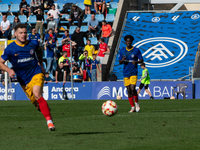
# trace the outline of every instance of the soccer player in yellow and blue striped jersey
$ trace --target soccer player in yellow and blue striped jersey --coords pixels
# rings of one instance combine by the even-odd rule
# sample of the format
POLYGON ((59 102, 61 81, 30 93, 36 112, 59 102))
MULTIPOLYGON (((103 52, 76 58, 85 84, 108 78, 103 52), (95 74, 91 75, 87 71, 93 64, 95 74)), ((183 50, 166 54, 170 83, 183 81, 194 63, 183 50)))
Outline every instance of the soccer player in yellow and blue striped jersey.
POLYGON ((15 32, 16 40, 6 47, 0 59, 0 69, 8 72, 9 75, 12 79, 16 74, 19 82, 23 90, 26 94, 29 99, 44 116, 47 121, 48 128, 50 131, 54 131, 55 129, 50 112, 49 107, 46 101, 42 96, 43 87, 44 81, 44 71, 42 59, 42 52, 37 45, 32 42, 30 42, 26 40, 27 34, 27 26, 24 24, 19 24, 15 26, 15 32), (6 60, 10 61, 13 67, 13 69, 8 68, 5 64, 4 64, 6 60), (37 59, 36 57, 37 54, 37 59))
POLYGON ((120 64, 124 64, 123 70, 124 82, 124 86, 126 86, 128 94, 128 98, 131 106, 131 110, 129 112, 131 113, 135 111, 135 106, 136 104, 136 112, 139 112, 140 108, 138 101, 138 95, 136 89, 137 78, 138 70, 138 63, 142 63, 143 62, 143 58, 141 53, 139 49, 131 45, 134 39, 134 37, 130 35, 126 35, 124 38, 124 39, 126 42, 126 47, 121 49, 119 53, 119 62, 120 64), (135 105, 134 106, 133 97, 135 100, 135 105))

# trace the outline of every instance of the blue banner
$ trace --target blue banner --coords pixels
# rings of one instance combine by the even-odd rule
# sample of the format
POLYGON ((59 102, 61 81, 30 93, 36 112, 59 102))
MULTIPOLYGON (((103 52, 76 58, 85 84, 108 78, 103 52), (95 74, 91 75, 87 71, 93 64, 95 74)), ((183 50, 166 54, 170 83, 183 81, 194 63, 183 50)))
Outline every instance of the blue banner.
MULTIPOLYGON (((126 87, 124 87, 123 82, 119 81, 121 82, 90 82, 78 83, 74 83, 73 88, 73 98, 76 100, 95 100, 108 99, 112 100, 116 99, 117 95, 119 95, 124 99, 128 99, 128 95, 126 87)), ((165 97, 171 97, 173 94, 173 87, 180 83, 184 83, 188 85, 188 87, 186 91, 186 98, 188 99, 192 99, 192 82, 188 81, 152 81, 150 85, 149 84, 149 89, 155 99, 162 99, 165 97)), ((61 83, 49 83, 44 85, 43 90, 43 97, 47 100, 62 100, 63 84, 61 83)), ((9 100, 28 100, 19 83, 16 84, 12 83, 12 88, 9 88, 8 97, 9 100)), ((65 90, 67 94, 68 99, 71 100, 72 98, 71 89, 72 91, 71 84, 72 83, 66 83, 65 86, 65 90)), ((148 99, 150 98, 148 94, 142 89, 141 93, 139 95, 139 99, 148 99)), ((0 100, 4 100, 5 99, 4 94, 5 96, 5 88, 2 86, 0 86, 0 100)), ((138 81, 136 88, 137 90, 139 87, 139 83, 138 81)), ((200 86, 200 82, 197 82, 197 87, 200 86)), ((181 96, 180 94, 179 99, 183 98, 182 94, 181 96)), ((195 92, 198 94, 198 91, 195 92)), ((200 95, 197 96, 200 97, 200 95)))
MULTIPOLYGON (((194 65, 196 53, 198 46, 200 34, 200 11, 182 11, 184 12, 166 13, 136 13, 130 12, 127 14, 127 18, 125 26, 120 43, 119 50, 124 47, 126 47, 124 39, 125 35, 131 35, 135 38, 134 42, 134 46, 140 49, 146 66, 149 70, 150 75, 151 79, 176 79, 180 78, 189 74, 189 67, 192 67, 194 65)), ((115 61, 115 64, 113 72, 117 75, 118 79, 123 79, 123 65, 119 65, 118 56, 115 61)), ((142 71, 139 66, 139 77, 142 71)))

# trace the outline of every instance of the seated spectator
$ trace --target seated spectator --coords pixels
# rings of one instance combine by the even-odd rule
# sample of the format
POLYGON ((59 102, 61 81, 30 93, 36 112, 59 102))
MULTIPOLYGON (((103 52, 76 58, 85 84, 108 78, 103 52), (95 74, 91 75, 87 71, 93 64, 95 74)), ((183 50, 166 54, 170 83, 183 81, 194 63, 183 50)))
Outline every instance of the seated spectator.
POLYGON ((82 20, 84 16, 84 11, 75 4, 72 4, 72 9, 70 10, 69 19, 69 28, 71 26, 73 21, 78 21, 78 27, 81 27, 82 20))
POLYGON ((85 10, 85 14, 91 14, 91 10, 92 2, 91 0, 84 0, 85 10))
POLYGON ((41 10, 41 4, 40 0, 31 0, 30 7, 31 7, 31 11, 35 16, 37 14, 37 10, 40 8, 41 10))
POLYGON ((14 22, 12 24, 10 28, 10 33, 11 31, 12 38, 15 38, 14 33, 14 29, 16 25, 21 23, 18 17, 16 15, 14 18, 14 22))
POLYGON ((46 84, 50 82, 52 82, 52 78, 50 77, 48 72, 46 72, 45 74, 44 81, 45 85, 46 84))
POLYGON ((44 14, 43 16, 42 12, 40 8, 37 10, 38 14, 36 16, 37 19, 35 27, 37 34, 40 28, 40 36, 42 40, 42 42, 44 37, 43 36, 43 26, 45 19, 44 18, 44 14))
POLYGON ((49 73, 53 74, 53 66, 54 56, 57 57, 54 52, 54 48, 56 47, 55 43, 53 43, 53 38, 52 37, 48 37, 48 41, 45 42, 45 50, 47 50, 47 65, 46 72, 51 72, 49 73))
POLYGON ((75 63, 73 67, 72 68, 73 75, 78 75, 83 76, 83 71, 81 67, 79 67, 78 63, 75 63))
POLYGON ((32 32, 33 33, 29 34, 28 39, 29 41, 35 43, 33 44, 39 45, 40 41, 40 36, 37 32, 36 34, 36 29, 34 28, 32 28, 32 32))
POLYGON ((58 28, 57 23, 54 19, 52 14, 50 17, 50 21, 48 21, 47 28, 47 30, 52 29, 53 29, 54 33, 58 33, 57 26, 58 28))
POLYGON ((79 60, 81 61, 81 65, 82 69, 87 71, 88 75, 90 78, 91 80, 91 75, 90 70, 91 60, 94 58, 92 56, 88 56, 88 52, 86 51, 84 51, 82 55, 81 53, 81 57, 80 55, 79 60))
POLYGON ((92 37, 91 32, 92 34, 93 32, 94 36, 97 36, 98 28, 99 23, 97 19, 96 20, 94 13, 93 15, 92 13, 91 18, 88 22, 87 24, 89 31, 89 37, 92 37))
POLYGON ((55 9, 55 5, 54 4, 50 7, 53 9, 51 9, 47 12, 48 16, 47 19, 49 19, 53 14, 53 18, 57 23, 57 28, 59 25, 59 15, 63 15, 61 14, 60 13, 58 9, 55 9))
POLYGON ((106 6, 105 0, 94 0, 94 6, 96 13, 98 13, 105 14, 106 6))
POLYGON ((93 54, 93 59, 91 61, 90 71, 91 75, 91 80, 93 81, 97 81, 97 69, 98 69, 100 73, 101 71, 98 66, 98 63, 96 59, 96 54, 93 54))
POLYGON ((10 28, 10 22, 11 21, 7 20, 7 16, 5 15, 3 15, 3 20, 1 21, 0 30, 0 37, 1 39, 4 34, 6 39, 7 38, 8 40, 8 35, 10 28))
POLYGON ((51 27, 48 31, 48 32, 45 36, 45 41, 48 41, 48 37, 52 37, 53 38, 53 42, 55 45, 57 41, 57 45, 58 43, 57 37, 55 33, 53 33, 53 29, 51 27))
POLYGON ((112 27, 108 24, 107 23, 104 19, 102 22, 102 30, 101 37, 104 38, 105 43, 108 44, 109 37, 111 36, 112 31, 112 27))
POLYGON ((66 72, 67 81, 69 81, 70 65, 71 67, 70 63, 70 59, 68 56, 67 58, 68 52, 64 51, 62 56, 60 57, 58 61, 58 66, 62 61, 64 65, 64 70, 65 68, 66 72))
POLYGON ((21 2, 19 7, 20 7, 21 16, 22 14, 23 16, 25 11, 29 12, 29 17, 31 13, 31 10, 29 6, 28 8, 28 5, 26 1, 27 0, 22 0, 22 2, 21 2))
POLYGON ((87 33, 89 32, 80 32, 80 28, 78 27, 74 30, 76 31, 72 34, 71 39, 73 41, 76 43, 77 43, 75 51, 75 55, 74 58, 75 56, 75 61, 78 61, 78 59, 83 52, 84 46, 85 46, 84 41, 84 37, 87 37, 87 33))
POLYGON ((85 46, 84 51, 86 50, 88 52, 88 56, 92 57, 92 55, 93 55, 95 51, 95 47, 92 45, 91 44, 91 40, 89 38, 87 41, 87 45, 85 46))
POLYGON ((57 66, 55 73, 55 83, 58 83, 58 81, 62 82, 63 80, 63 83, 66 83, 66 69, 65 71, 63 62, 59 62, 61 63, 57 66))
POLYGON ((71 36, 69 34, 69 30, 65 30, 64 35, 63 34, 62 39, 71 38, 71 36))
POLYGON ((105 55, 105 54, 110 52, 110 50, 107 44, 105 43, 103 38, 100 38, 99 51, 98 49, 97 57, 97 61, 100 62, 101 65, 103 63, 103 59, 105 55))
POLYGON ((42 10, 44 13, 44 10, 50 10, 52 5, 53 5, 53 1, 51 0, 41 0, 42 10))

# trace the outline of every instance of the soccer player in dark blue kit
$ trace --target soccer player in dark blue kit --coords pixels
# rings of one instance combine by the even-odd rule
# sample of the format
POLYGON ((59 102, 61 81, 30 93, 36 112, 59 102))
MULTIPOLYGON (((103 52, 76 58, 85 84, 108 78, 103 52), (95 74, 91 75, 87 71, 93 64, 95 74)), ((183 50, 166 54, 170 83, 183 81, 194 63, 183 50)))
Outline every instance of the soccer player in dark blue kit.
POLYGON ((43 90, 44 78, 44 71, 42 59, 42 50, 39 50, 39 49, 38 45, 34 44, 34 43, 27 40, 26 41, 27 33, 27 26, 24 24, 19 24, 15 26, 15 32, 16 40, 6 47, 1 57, 0 58, 0 69, 8 72, 9 75, 12 79, 16 74, 19 83, 29 99, 44 116, 47 121, 47 125, 49 130, 51 131, 55 131, 55 127, 53 123, 48 104, 42 95, 43 90), (8 68, 5 64, 6 60, 10 61, 13 67, 13 69, 8 68), (37 59, 36 57, 37 54, 37 59))
POLYGON ((130 35, 126 35, 124 38, 124 39, 126 42, 126 47, 121 49, 119 53, 119 62, 120 64, 124 64, 123 70, 124 82, 124 86, 126 86, 128 94, 128 98, 131 106, 131 110, 129 112, 131 113, 135 111, 138 112, 140 111, 140 107, 138 101, 138 97, 136 89, 137 78, 138 70, 138 63, 142 63, 143 62, 143 58, 141 53, 139 49, 131 45, 134 39, 134 37, 130 35), (134 104, 133 97, 135 100, 135 106, 134 104))

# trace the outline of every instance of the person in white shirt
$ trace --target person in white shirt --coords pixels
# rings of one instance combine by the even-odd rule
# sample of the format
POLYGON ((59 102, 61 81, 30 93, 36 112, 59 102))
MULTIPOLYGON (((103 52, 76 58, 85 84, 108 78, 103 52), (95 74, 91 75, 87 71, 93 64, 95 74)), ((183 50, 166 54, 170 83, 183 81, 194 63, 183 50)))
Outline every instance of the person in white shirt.
POLYGON ((4 34, 6 39, 7 37, 8 39, 8 35, 10 27, 10 22, 11 21, 7 20, 7 16, 5 15, 3 15, 3 21, 1 21, 0 30, 0 37, 1 39, 4 34))
POLYGON ((55 9, 55 5, 53 4, 51 8, 53 9, 51 9, 47 12, 48 16, 47 19, 49 19, 52 14, 54 18, 54 19, 57 23, 57 27, 59 24, 59 15, 63 15, 61 14, 60 13, 58 9, 55 9))

